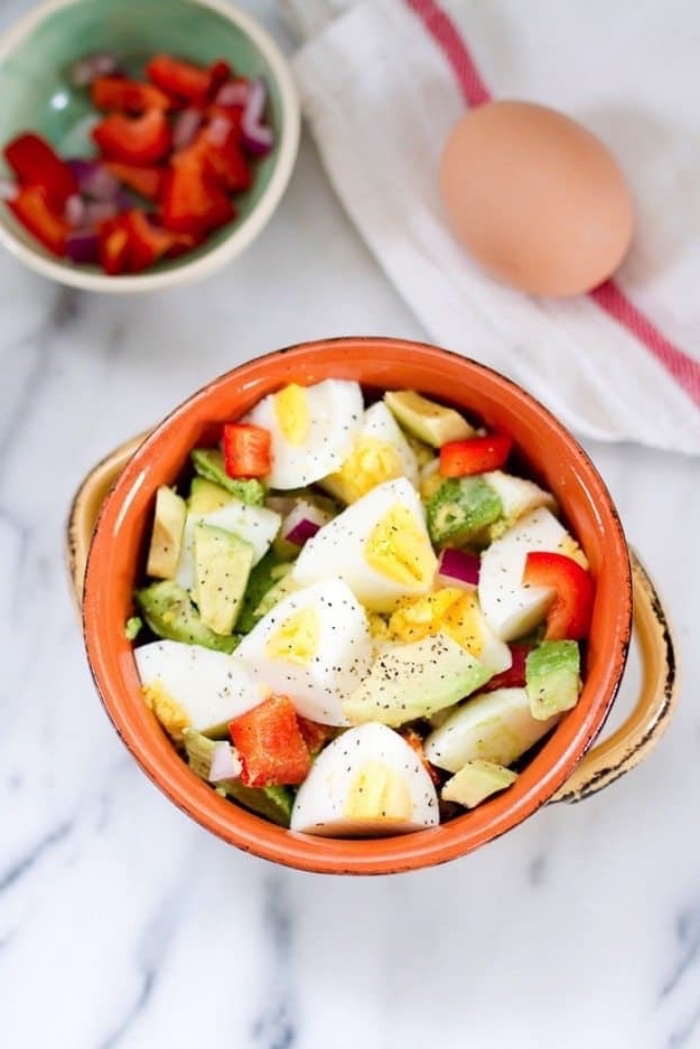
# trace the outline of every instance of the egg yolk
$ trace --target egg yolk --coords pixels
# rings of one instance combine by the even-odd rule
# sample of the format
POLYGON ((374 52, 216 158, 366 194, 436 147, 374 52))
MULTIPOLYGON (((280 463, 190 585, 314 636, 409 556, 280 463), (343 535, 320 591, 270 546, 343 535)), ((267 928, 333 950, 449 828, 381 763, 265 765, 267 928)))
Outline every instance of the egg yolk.
POLYGON ((481 616, 476 595, 472 592, 447 587, 429 594, 403 598, 390 617, 388 628, 390 638, 409 644, 440 633, 447 634, 477 659, 483 651, 483 636, 481 628, 481 616))
POLYGON ((370 437, 362 437, 356 441, 340 469, 331 476, 335 492, 347 503, 352 503, 366 494, 373 488, 382 483, 402 476, 403 472, 402 464, 398 451, 393 444, 370 437))
POLYGON ((307 665, 318 652, 320 635, 320 623, 317 611, 310 608, 301 610, 288 618, 269 639, 265 647, 265 654, 271 660, 277 659, 303 666, 307 665))
POLYGON ((383 762, 373 760, 365 763, 356 775, 347 794, 344 810, 344 816, 349 819, 360 820, 394 820, 405 822, 411 818, 413 807, 410 792, 402 776, 383 762))
POLYGON ((307 393, 304 387, 297 384, 289 384, 274 395, 274 408, 278 426, 286 441, 295 446, 301 445, 307 436, 311 422, 311 415, 309 410, 307 393))
POLYGON ((431 582, 437 566, 437 560, 428 537, 411 511, 405 506, 397 503, 372 527, 365 544, 365 559, 368 565, 385 577, 404 586, 425 586, 431 582))
POLYGON ((145 704, 152 711, 171 737, 175 740, 180 741, 191 723, 190 718, 182 707, 156 682, 142 688, 145 704))

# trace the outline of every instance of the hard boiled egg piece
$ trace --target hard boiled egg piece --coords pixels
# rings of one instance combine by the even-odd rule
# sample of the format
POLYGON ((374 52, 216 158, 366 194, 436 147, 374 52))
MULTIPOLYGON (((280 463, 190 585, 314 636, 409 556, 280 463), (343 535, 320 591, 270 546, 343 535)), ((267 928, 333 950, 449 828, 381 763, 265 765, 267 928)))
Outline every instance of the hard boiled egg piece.
POLYGON ((257 563, 267 551, 278 532, 282 521, 281 515, 268 508, 249 505, 240 500, 234 498, 219 509, 206 513, 188 512, 186 517, 181 550, 175 577, 176 582, 185 589, 190 591, 194 588, 195 578, 194 549, 194 537, 196 524, 202 523, 216 527, 232 533, 251 544, 253 551, 253 565, 257 563))
POLYGON ((437 558, 431 545, 425 522, 425 511, 418 495, 410 481, 402 477, 379 485, 343 511, 307 541, 292 570, 292 576, 299 585, 306 586, 333 575, 343 578, 362 605, 374 611, 391 611, 403 595, 426 593, 431 588, 437 567, 437 558))
POLYGON ((404 833, 434 826, 439 822, 438 800, 435 787, 421 759, 401 735, 384 725, 369 723, 347 731, 326 746, 314 762, 309 774, 297 793, 291 816, 290 830, 325 836, 360 837, 404 833))
POLYGON ((262 702, 266 694, 261 687, 230 654, 171 640, 163 640, 149 643, 137 648, 134 653, 145 700, 165 729, 174 739, 181 739, 184 731, 189 728, 204 733, 219 727, 262 702))
POLYGON ((321 483, 325 489, 345 503, 354 502, 379 484, 401 476, 406 476, 414 486, 418 486, 418 467, 416 455, 388 407, 381 401, 372 405, 365 411, 361 428, 339 470, 323 479, 321 483))
POLYGON ((361 427, 364 408, 362 390, 356 381, 329 379, 314 385, 303 386, 293 383, 262 399, 243 420, 269 430, 272 440, 272 470, 265 480, 275 489, 292 489, 313 483, 340 467, 361 427))
POLYGON ((331 578, 290 594, 273 607, 244 638, 232 657, 251 676, 270 690, 287 695, 300 715, 323 724, 347 725, 341 710, 341 702, 353 692, 370 668, 373 656, 372 641, 365 612, 345 583, 338 578, 331 578))
POLYGON ((489 546, 482 555, 478 589, 479 602, 489 625, 502 641, 509 641, 522 636, 537 626, 544 618, 555 592, 550 588, 534 587, 522 583, 527 554, 531 551, 549 551, 566 554, 568 545, 574 542, 571 536, 548 509, 541 507, 522 518, 489 546))

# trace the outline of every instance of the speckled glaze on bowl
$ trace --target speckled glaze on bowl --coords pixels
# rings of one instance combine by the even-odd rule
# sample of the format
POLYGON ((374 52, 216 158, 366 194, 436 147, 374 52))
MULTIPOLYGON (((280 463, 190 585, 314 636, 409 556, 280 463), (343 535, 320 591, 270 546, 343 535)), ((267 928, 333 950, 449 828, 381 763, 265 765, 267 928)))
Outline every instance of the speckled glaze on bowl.
POLYGON ((225 0, 50 0, 33 8, 0 38, 0 148, 20 131, 35 130, 47 138, 62 155, 91 156, 95 151, 89 136, 90 120, 96 115, 85 90, 70 86, 66 74, 73 62, 86 54, 106 50, 114 52, 128 69, 138 71, 151 54, 162 51, 206 65, 221 57, 243 76, 265 76, 269 90, 269 119, 277 134, 273 150, 257 164, 252 189, 236 197, 237 218, 211 235, 198 249, 137 275, 109 276, 96 266, 77 266, 51 255, 23 227, 5 206, 0 206, 0 242, 25 264, 51 279, 87 290, 115 293, 156 290, 204 278, 241 253, 260 232, 277 207, 290 178, 298 150, 300 115, 298 96, 288 63, 270 36, 254 19, 225 0))
POLYGON ((630 642, 632 605, 631 574, 627 547, 618 516, 604 482, 579 444, 547 410, 516 385, 484 366, 434 347, 396 339, 348 338, 301 345, 254 360, 215 380, 174 411, 148 436, 127 462, 100 514, 89 554, 83 602, 85 644, 94 679, 110 719, 139 764, 171 800, 211 832, 241 848, 291 867, 330 873, 389 873, 431 866, 461 856, 514 827, 551 798, 566 781, 602 727, 620 684, 630 642), (583 544, 596 579, 596 597, 582 695, 576 708, 568 713, 509 790, 440 827, 393 838, 360 841, 315 838, 278 828, 223 799, 188 769, 142 701, 132 648, 124 635, 124 622, 132 612, 132 592, 139 572, 157 486, 175 481, 194 445, 216 439, 221 422, 240 416, 265 395, 292 381, 308 384, 330 377, 356 379, 368 388, 413 388, 479 415, 487 424, 509 431, 525 464, 557 497, 565 519, 583 544))

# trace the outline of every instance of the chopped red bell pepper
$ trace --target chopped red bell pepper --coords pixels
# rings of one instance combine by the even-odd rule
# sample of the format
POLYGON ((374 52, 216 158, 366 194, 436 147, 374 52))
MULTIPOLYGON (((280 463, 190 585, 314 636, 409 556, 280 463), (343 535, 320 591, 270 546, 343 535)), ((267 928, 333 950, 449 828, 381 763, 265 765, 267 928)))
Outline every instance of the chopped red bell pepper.
POLYGON ((142 211, 134 208, 103 224, 100 229, 100 260, 106 271, 111 275, 140 273, 164 257, 171 257, 179 252, 189 250, 195 246, 195 240, 191 235, 175 233, 153 224, 142 211))
POLYGON ((301 783, 307 776, 311 766, 311 759, 308 748, 299 727, 295 709, 290 699, 285 695, 272 694, 267 700, 228 723, 230 736, 240 758, 242 767, 241 780, 243 784, 252 787, 294 785, 301 783))
POLYGON ((502 688, 509 688, 524 687, 526 682, 525 673, 525 666, 527 656, 534 646, 526 643, 516 643, 509 646, 512 658, 511 667, 495 675, 486 683, 482 687, 482 691, 491 691, 502 688))
POLYGON ((163 166, 140 166, 112 161, 107 161, 104 166, 124 185, 133 190, 140 195, 150 200, 156 200, 160 195, 165 183, 167 169, 163 166))
POLYGON ((120 113, 111 113, 92 130, 92 137, 108 160, 120 161, 129 164, 146 166, 155 164, 167 155, 171 147, 171 132, 165 113, 160 109, 150 109, 137 117, 130 117, 120 113))
POLYGON ((314 756, 318 754, 326 744, 330 740, 334 737, 336 730, 331 726, 314 721, 297 715, 297 720, 300 731, 311 755, 314 756))
POLYGON ((99 258, 101 266, 108 275, 114 276, 126 273, 129 269, 129 257, 130 235, 128 226, 125 222, 123 214, 101 224, 99 231, 99 258))
POLYGON ((210 97, 214 97, 219 88, 232 77, 232 70, 230 65, 224 60, 217 60, 208 69, 210 81, 209 88, 210 97))
POLYGON ((49 251, 58 256, 65 256, 66 241, 69 231, 69 226, 62 216, 57 214, 49 205, 43 187, 35 185, 22 186, 14 199, 7 202, 8 206, 18 219, 49 251))
POLYGON ((270 431, 256 425, 245 423, 226 423, 223 428, 222 448, 226 473, 233 478, 258 478, 266 476, 271 471, 272 461, 272 440, 270 431))
POLYGON ((94 105, 101 110, 140 113, 150 109, 169 110, 173 103, 169 95, 153 84, 143 83, 130 80, 124 77, 98 77, 91 84, 91 98, 94 105))
POLYGON ((212 177, 229 192, 238 192, 248 189, 252 182, 252 172, 250 164, 241 147, 239 125, 231 121, 231 127, 224 141, 220 145, 212 140, 209 128, 204 128, 197 137, 192 148, 201 155, 212 177))
POLYGON ((209 99, 214 81, 211 70, 165 54, 159 54, 150 59, 146 69, 148 78, 161 89, 176 98, 203 106, 209 99))
POLYGON ((170 170, 161 195, 163 225, 175 231, 202 236, 235 218, 235 208, 223 188, 213 180, 201 156, 191 148, 182 151, 172 158, 170 170))
POLYGON ((506 463, 512 447, 512 438, 503 432, 493 432, 485 436, 479 436, 458 441, 448 442, 441 446, 439 456, 439 471, 442 476, 453 477, 472 475, 499 469, 506 463))
POLYGON ((57 209, 62 209, 68 197, 78 191, 77 180, 70 168, 55 152, 48 142, 34 133, 25 133, 16 137, 4 147, 4 155, 9 165, 18 177, 19 181, 42 189, 48 203, 57 209))
POLYGON ((527 555, 523 578, 525 585, 554 589, 555 595, 547 614, 545 640, 579 640, 587 637, 590 627, 594 596, 594 583, 590 572, 568 556, 553 552, 532 551, 527 555))

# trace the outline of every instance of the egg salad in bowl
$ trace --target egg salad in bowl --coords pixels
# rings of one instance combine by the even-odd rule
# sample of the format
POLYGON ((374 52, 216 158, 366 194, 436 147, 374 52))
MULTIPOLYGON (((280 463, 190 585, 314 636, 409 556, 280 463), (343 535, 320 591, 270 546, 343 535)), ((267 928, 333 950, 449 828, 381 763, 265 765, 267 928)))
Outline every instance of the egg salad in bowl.
POLYGON ((354 379, 332 377, 305 384, 290 381, 262 397, 242 417, 218 425, 214 438, 191 449, 188 467, 173 485, 160 484, 155 495, 144 572, 133 595, 134 608, 126 628, 134 647, 142 698, 193 773, 225 799, 298 834, 329 838, 385 837, 437 827, 513 786, 538 745, 577 703, 582 689, 582 650, 589 634, 595 587, 584 552, 561 519, 554 495, 518 468, 510 435, 414 389, 366 389, 354 379))

